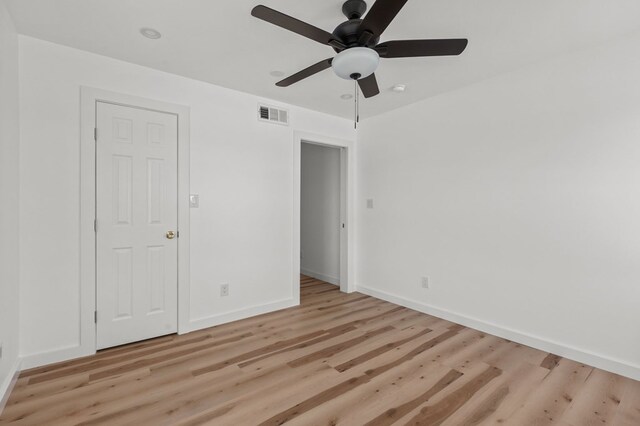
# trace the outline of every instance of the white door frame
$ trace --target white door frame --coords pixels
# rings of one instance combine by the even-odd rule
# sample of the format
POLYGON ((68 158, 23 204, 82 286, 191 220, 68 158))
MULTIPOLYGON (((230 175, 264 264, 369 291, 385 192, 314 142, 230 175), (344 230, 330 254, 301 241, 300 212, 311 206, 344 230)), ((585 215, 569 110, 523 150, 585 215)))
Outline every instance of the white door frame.
POLYGON ((340 290, 349 293, 355 291, 354 248, 355 235, 354 222, 355 172, 354 141, 342 140, 321 135, 299 132, 295 131, 294 136, 294 185, 293 208, 293 293, 295 303, 300 304, 300 213, 301 191, 301 152, 302 142, 340 148, 341 176, 341 220, 344 225, 341 229, 340 242, 340 290))
POLYGON ((80 351, 82 356, 96 353, 96 325, 94 317, 96 309, 96 236, 94 228, 94 221, 96 217, 96 165, 95 132, 97 115, 97 102, 102 102, 172 114, 177 116, 178 124, 178 305, 178 334, 188 332, 189 316, 189 246, 189 184, 190 152, 189 145, 190 111, 189 107, 132 96, 88 87, 81 87, 80 148, 80 302, 80 351))

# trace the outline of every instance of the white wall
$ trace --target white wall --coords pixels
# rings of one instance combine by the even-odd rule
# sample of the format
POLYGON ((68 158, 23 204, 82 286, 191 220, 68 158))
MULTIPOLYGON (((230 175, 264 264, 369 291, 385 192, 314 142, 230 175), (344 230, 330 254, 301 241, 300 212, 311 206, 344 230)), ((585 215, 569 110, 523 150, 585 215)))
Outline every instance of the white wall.
POLYGON ((301 205, 300 209, 301 223, 300 239, 301 255, 301 272, 334 284, 340 284, 340 149, 332 147, 303 143, 301 151, 301 205))
MULTIPOLYGON (((640 378, 640 317, 637 313, 640 296, 640 184, 640 84, 640 37, 634 36, 452 92, 361 122, 357 155, 359 188, 357 280, 360 289, 501 334, 640 378), (429 275, 432 289, 420 289, 419 276, 429 275), (375 209, 364 209, 365 198, 375 198, 375 209)), ((194 329, 250 312, 252 307, 274 306, 291 298, 293 182, 293 132, 297 130, 353 140, 352 122, 291 106, 292 126, 262 125, 255 118, 257 97, 26 37, 20 37, 20 280, 21 354, 30 359, 46 353, 59 354, 79 344, 78 302, 79 134, 79 86, 84 85, 191 106, 191 188, 200 195, 201 208, 191 211, 191 318, 194 329), (218 285, 223 281, 231 283, 231 296, 220 299, 218 285)), ((8 84, 11 96, 5 97, 5 81, 16 81, 15 49, 5 45, 16 36, 4 17, 2 24, 2 187, 2 228, 9 231, 2 244, 16 238, 16 209, 17 183, 17 130, 5 126, 5 117, 15 117, 15 85, 8 84)), ((16 268, 2 271, 2 290, 15 292, 16 268)), ((10 250, 1 260, 15 267, 18 253, 10 250)), ((1 312, 15 318, 15 304, 1 312)), ((2 302, 19 297, 2 293, 2 302)))
POLYGON ((430 99, 362 122, 358 136, 358 204, 357 273, 358 289, 543 348, 640 379, 640 83, 640 38, 638 34, 588 50, 579 52, 430 99), (432 288, 424 291, 420 284, 420 276, 429 276, 432 288), (374 210, 365 209, 366 198, 375 199, 374 210))
POLYGON ((18 199, 19 189, 18 178, 19 144, 18 37, 10 17, 3 1, 0 1, 0 344, 3 348, 0 360, 0 412, 2 408, 3 397, 16 369, 19 351, 19 323, 18 303, 19 293, 18 240, 19 206, 18 199))
POLYGON ((259 98, 246 94, 27 37, 21 37, 21 173, 21 317, 22 353, 28 366, 64 357, 65 349, 79 345, 79 277, 79 92, 82 85, 189 106, 191 110, 191 192, 200 194, 200 209, 191 209, 191 328, 203 327, 292 303, 293 225, 293 133, 297 130, 353 140, 355 136, 350 121, 290 106, 291 127, 257 122, 256 111, 259 98), (230 296, 222 298, 218 295, 221 282, 230 283, 230 296))

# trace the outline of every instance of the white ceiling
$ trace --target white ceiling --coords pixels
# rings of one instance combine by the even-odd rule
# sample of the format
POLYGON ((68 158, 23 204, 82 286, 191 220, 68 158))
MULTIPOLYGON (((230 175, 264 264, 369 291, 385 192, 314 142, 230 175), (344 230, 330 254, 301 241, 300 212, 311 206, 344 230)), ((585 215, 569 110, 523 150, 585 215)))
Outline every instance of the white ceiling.
MULTIPOLYGON (((278 88, 274 84, 279 78, 269 75, 270 71, 279 70, 289 75, 322 59, 333 56, 332 49, 254 18, 249 14, 252 7, 261 3, 329 31, 345 19, 341 12, 341 0, 6 0, 19 33, 223 86, 344 117, 352 117, 353 103, 339 98, 342 93, 353 93, 353 83, 338 78, 329 70, 287 88, 278 88), (139 34, 140 27, 152 27, 163 33, 160 40, 148 40, 139 34)), ((385 32, 381 40, 420 38, 469 38, 469 46, 460 57, 383 59, 376 74, 382 94, 362 102, 361 116, 365 118, 500 74, 546 58, 606 40, 640 29, 640 0, 410 0, 385 32), (407 91, 400 95, 389 90, 396 83, 407 84, 407 91)))

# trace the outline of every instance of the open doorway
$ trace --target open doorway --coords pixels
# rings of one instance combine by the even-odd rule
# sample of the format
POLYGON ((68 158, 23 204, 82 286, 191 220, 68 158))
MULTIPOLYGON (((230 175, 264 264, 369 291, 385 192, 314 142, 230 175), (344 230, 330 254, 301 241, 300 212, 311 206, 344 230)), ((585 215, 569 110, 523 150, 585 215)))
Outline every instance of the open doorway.
POLYGON ((308 283, 310 278, 340 286, 341 268, 341 238, 344 227, 343 214, 344 184, 342 156, 343 148, 303 141, 301 145, 300 218, 300 271, 304 281, 308 283))
MULTIPOLYGON (((337 139, 321 135, 295 132, 294 137, 293 173, 294 179, 293 218, 293 298, 300 304, 300 275, 305 273, 317 276, 316 281, 333 282, 324 284, 325 288, 348 293, 355 291, 354 269, 352 267, 354 230, 352 226, 354 210, 354 159, 353 155, 354 141, 337 139), (339 210, 339 220, 335 220, 335 206, 327 214, 333 219, 322 218, 322 225, 329 231, 314 234, 322 236, 309 240, 307 228, 309 218, 309 197, 322 199, 328 192, 334 206, 338 197, 339 210), (314 244, 319 241, 326 243, 326 238, 333 242, 330 249, 320 249, 325 253, 320 259, 332 259, 333 268, 326 269, 321 261, 314 263, 315 251, 319 248, 314 244), (309 183, 318 184, 319 181, 327 184, 322 192, 307 187, 309 183), (321 157, 330 157, 325 161, 310 160, 309 152, 317 153, 318 149, 321 157), (334 235, 338 235, 339 245, 336 250, 334 235), (336 256, 339 271, 336 275, 336 256), (303 196, 305 205, 303 210, 303 196)), ((310 207, 313 212, 323 211, 326 206, 323 204, 318 207, 310 207)))

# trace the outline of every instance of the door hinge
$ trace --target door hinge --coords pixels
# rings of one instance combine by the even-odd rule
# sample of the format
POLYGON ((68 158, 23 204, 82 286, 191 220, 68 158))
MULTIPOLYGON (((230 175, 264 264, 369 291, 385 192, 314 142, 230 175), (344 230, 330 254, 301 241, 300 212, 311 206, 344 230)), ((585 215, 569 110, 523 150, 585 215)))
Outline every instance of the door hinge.
POLYGON ((94 311, 94 323, 98 324, 97 323, 97 311, 98 310, 94 311))
POLYGON ((97 141, 97 127, 95 127, 94 130, 94 141, 98 142, 97 141))
POLYGON ((97 232, 97 221, 98 220, 94 219, 94 232, 97 232))

